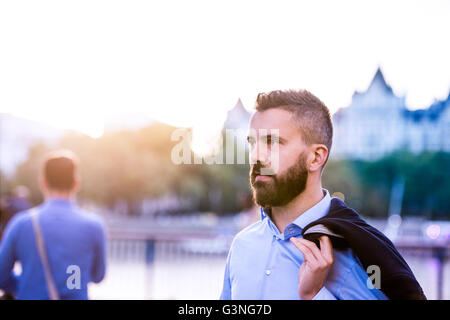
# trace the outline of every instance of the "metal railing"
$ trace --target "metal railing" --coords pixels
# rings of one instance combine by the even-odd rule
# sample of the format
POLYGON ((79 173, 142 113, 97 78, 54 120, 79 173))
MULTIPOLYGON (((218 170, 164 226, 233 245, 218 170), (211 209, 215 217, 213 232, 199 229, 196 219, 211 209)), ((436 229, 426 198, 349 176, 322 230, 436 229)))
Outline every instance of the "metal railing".
POLYGON ((109 235, 108 248, 108 270, 104 281, 98 285, 91 286, 90 291, 91 298, 98 299, 218 299, 222 288, 224 269, 229 246, 233 237, 224 237, 201 232, 194 232, 187 234, 178 234, 134 232, 111 231, 109 235))
POLYGON ((446 280, 444 277, 444 267, 450 256, 450 243, 442 241, 443 242, 431 241, 410 241, 412 240, 404 241, 395 241, 395 246, 400 252, 406 256, 417 256, 425 258, 430 258, 436 260, 436 299, 440 300, 444 299, 444 285, 446 280))
MULTIPOLYGON (((127 231, 123 229, 118 228, 109 230, 108 255, 109 269, 105 281, 93 290, 93 298, 130 299, 215 299, 219 297, 223 281, 223 274, 227 255, 234 233, 229 233, 218 235, 217 231, 210 228, 184 230, 156 228, 151 231, 145 230, 139 230, 127 231)), ((449 293, 444 292, 446 280, 450 284, 450 278, 445 276, 445 270, 449 270, 448 259, 450 255, 450 246, 446 243, 431 241, 404 241, 398 240, 394 243, 410 265, 427 294, 428 298, 435 299, 450 299, 449 293), (433 270, 425 270, 422 261, 433 260, 433 270), (420 265, 414 265, 414 261, 421 261, 420 265)))

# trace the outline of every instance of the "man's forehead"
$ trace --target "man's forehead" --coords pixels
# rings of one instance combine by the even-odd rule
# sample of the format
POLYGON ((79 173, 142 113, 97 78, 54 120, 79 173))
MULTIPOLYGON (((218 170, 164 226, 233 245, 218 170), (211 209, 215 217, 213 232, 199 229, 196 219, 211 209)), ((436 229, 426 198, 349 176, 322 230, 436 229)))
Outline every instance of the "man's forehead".
POLYGON ((270 130, 279 130, 279 135, 289 135, 293 134, 298 133, 298 128, 296 125, 291 112, 279 108, 266 110, 264 111, 258 111, 253 114, 250 120, 249 131, 249 135, 257 134, 259 130, 266 130, 270 132, 270 130))

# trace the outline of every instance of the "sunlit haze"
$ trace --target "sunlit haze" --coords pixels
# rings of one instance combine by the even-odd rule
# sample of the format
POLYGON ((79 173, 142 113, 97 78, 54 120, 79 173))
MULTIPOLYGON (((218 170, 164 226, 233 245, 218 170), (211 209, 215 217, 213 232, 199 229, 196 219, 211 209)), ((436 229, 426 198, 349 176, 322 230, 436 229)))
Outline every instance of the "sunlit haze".
POLYGON ((64 128, 76 129, 95 137, 102 135, 105 117, 130 112, 143 112, 151 118, 179 126, 202 128, 206 132, 219 126, 225 118, 227 110, 233 107, 240 96, 246 108, 251 109, 257 93, 274 89, 306 88, 322 99, 332 111, 349 104, 354 90, 366 90, 378 66, 382 68, 386 79, 397 95, 406 95, 409 108, 425 108, 436 99, 446 98, 450 88, 450 44, 447 37, 450 27, 450 2, 445 1, 232 1, 3 1, 0 5, 0 112, 10 113, 64 128))

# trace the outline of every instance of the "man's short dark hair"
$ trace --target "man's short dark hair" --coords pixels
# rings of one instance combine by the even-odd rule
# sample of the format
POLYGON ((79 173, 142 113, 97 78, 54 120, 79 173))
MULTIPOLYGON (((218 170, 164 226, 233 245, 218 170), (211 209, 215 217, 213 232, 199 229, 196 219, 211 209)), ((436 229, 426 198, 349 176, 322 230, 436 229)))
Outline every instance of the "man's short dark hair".
POLYGON ((333 129, 330 112, 324 103, 314 95, 306 90, 302 89, 300 90, 279 90, 258 94, 255 107, 257 111, 263 111, 274 108, 278 108, 286 110, 293 114, 298 122, 304 141, 307 145, 316 144, 324 144, 328 149, 328 155, 325 164, 328 159, 332 144, 333 129))
POLYGON ((43 166, 43 174, 46 182, 49 189, 52 189, 60 191, 68 191, 72 189, 75 184, 78 165, 78 160, 76 156, 72 151, 68 150, 56 150, 46 155, 43 166))

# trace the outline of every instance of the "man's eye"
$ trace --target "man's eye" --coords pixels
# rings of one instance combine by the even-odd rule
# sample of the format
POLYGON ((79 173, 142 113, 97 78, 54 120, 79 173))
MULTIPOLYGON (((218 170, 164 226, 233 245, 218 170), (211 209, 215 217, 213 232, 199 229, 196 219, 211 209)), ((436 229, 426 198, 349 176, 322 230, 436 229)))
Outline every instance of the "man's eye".
POLYGON ((273 137, 268 139, 268 143, 272 145, 280 143, 279 142, 279 138, 277 137, 273 137))

